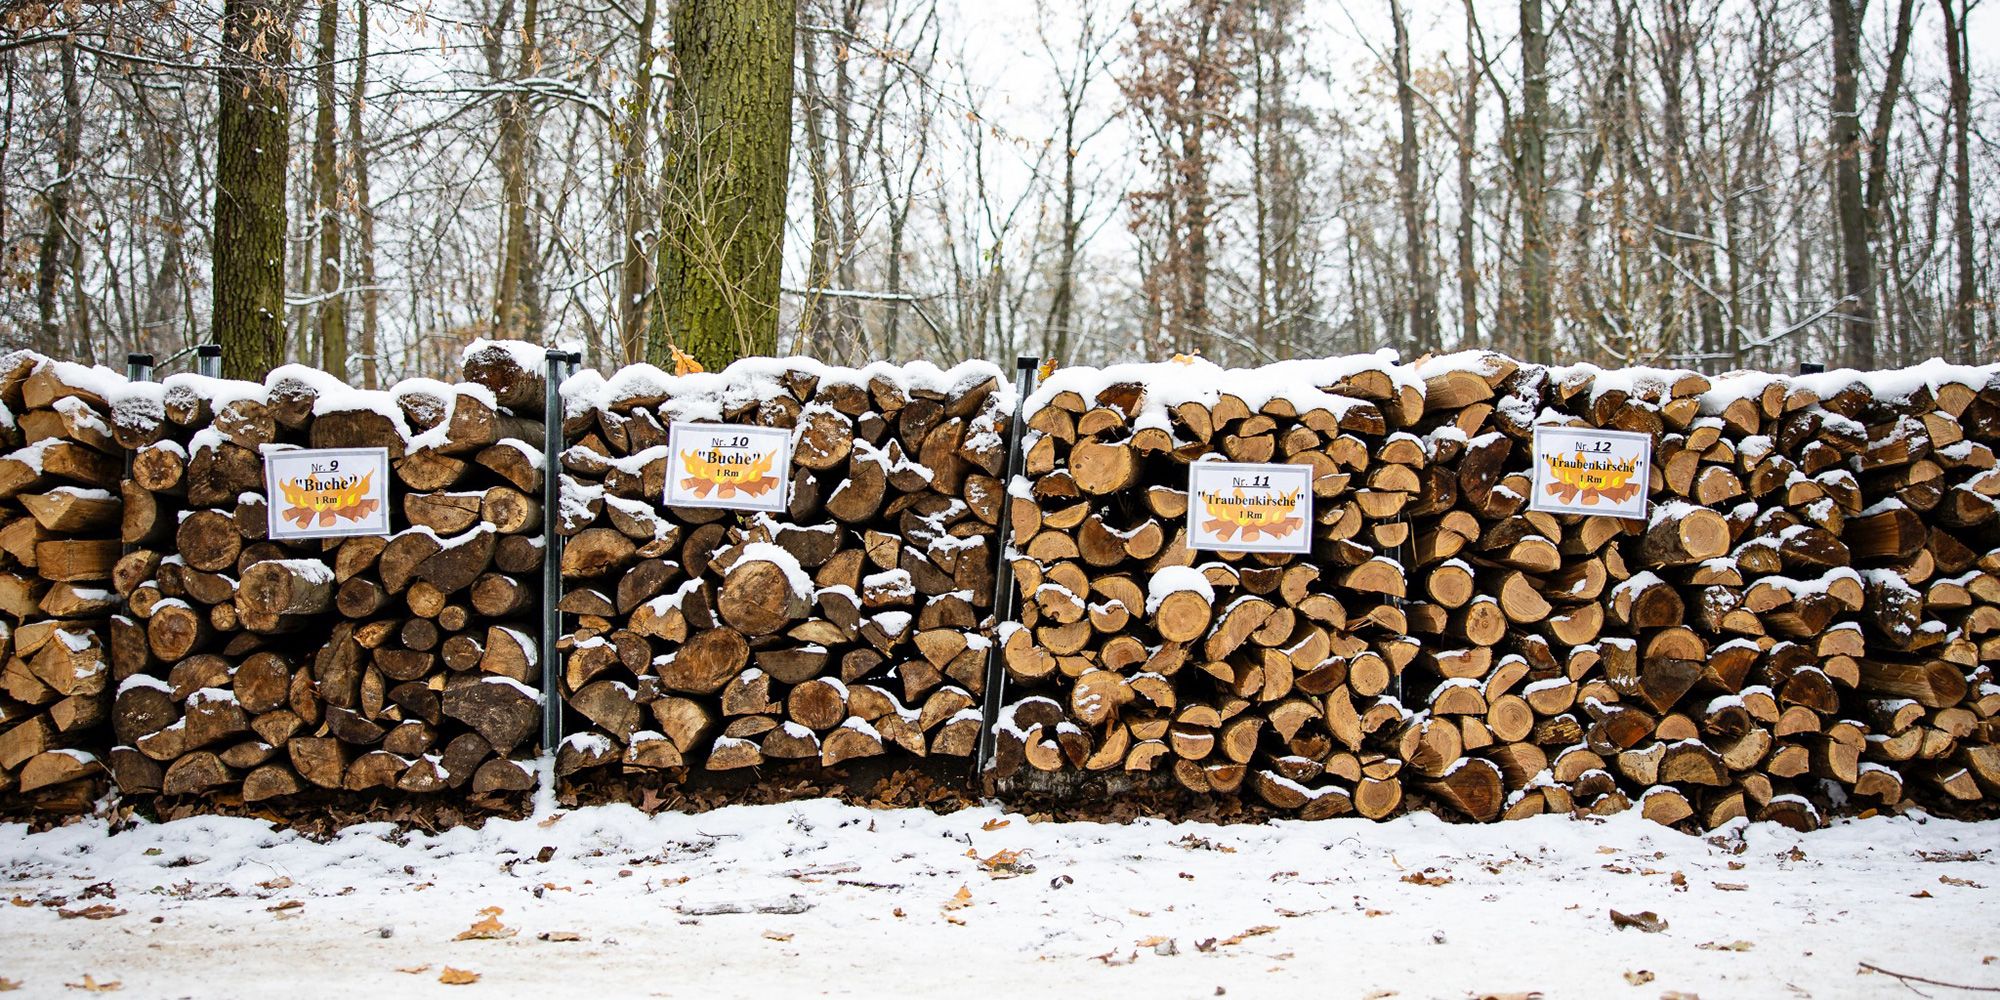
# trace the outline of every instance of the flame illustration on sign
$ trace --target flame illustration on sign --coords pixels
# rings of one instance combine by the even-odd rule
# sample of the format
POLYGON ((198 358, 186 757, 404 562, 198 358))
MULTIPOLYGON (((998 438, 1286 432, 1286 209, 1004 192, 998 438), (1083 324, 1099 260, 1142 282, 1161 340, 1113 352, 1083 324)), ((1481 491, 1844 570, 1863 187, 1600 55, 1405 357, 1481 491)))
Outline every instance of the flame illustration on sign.
POLYGON ((753 496, 760 496, 779 486, 779 480, 771 473, 778 453, 774 449, 747 463, 710 461, 699 451, 683 451, 681 457, 687 474, 681 481, 681 486, 704 500, 714 491, 719 498, 730 498, 740 492, 753 496))
POLYGON ((1239 532, 1244 542, 1254 541, 1260 537, 1282 538, 1303 527, 1304 519, 1296 514, 1300 491, 1250 498, 1239 488, 1228 498, 1218 494, 1203 494, 1203 504, 1210 518, 1203 523, 1203 529, 1226 541, 1239 532))
MULTIPOLYGON (((330 489, 310 488, 295 478, 279 483, 285 506, 280 515, 303 529, 317 516, 319 527, 330 527, 340 520, 361 521, 373 514, 381 502, 368 497, 373 473, 369 472, 346 487, 330 489)), ((308 476, 305 481, 317 487, 317 482, 308 476)))
POLYGON ((1565 503, 1595 504, 1601 500, 1617 503, 1629 499, 1645 486, 1643 479, 1634 480, 1638 473, 1636 456, 1620 460, 1589 461, 1581 450, 1569 456, 1559 454, 1543 456, 1551 478, 1543 489, 1565 503))

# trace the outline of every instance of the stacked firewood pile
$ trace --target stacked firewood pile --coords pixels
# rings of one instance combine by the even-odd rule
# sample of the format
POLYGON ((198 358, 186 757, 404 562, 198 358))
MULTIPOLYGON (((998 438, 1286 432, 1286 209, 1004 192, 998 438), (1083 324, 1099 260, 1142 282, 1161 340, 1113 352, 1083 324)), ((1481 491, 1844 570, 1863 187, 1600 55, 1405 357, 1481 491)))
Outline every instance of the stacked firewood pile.
POLYGON ((885 754, 965 758, 977 748, 992 598, 1010 393, 992 365, 828 368, 792 361, 742 361, 723 372, 671 376, 647 366, 624 369, 608 380, 588 371, 564 383, 566 448, 562 458, 562 612, 566 614, 560 682, 573 722, 556 760, 556 773, 586 780, 617 773, 673 782, 692 770, 723 771, 789 761, 827 766, 885 754), (785 512, 750 512, 665 505, 669 427, 676 420, 791 428, 793 467, 785 512))
POLYGON ((1267 805, 1308 815, 1387 815, 1424 799, 1474 819, 1637 808, 1658 821, 1711 827, 1740 816, 1812 826, 1826 803, 1973 800, 2000 793, 2000 692, 1990 672, 2000 657, 2000 527, 1992 446, 2000 426, 2000 382, 1985 368, 1710 380, 1687 372, 1526 367, 1494 355, 1461 355, 1412 366, 1277 366, 1249 374, 1159 366, 1059 374, 1028 402, 1028 477, 1014 489, 1014 559, 1024 613, 1002 636, 1012 685, 1001 734, 1001 770, 1162 771, 1190 790, 1249 791, 1267 805), (1179 542, 1187 462, 1206 456, 1315 465, 1316 523, 1312 558, 1184 551, 1179 542), (1530 440, 1535 422, 1649 432, 1655 441, 1647 522, 1530 512, 1530 440))
POLYGON ((1435 497, 1427 443, 1409 432, 1424 416, 1423 386, 1404 368, 1367 356, 1228 373, 1204 362, 1063 371, 1044 383, 1024 408, 1025 479, 1011 491, 1012 566, 1019 596, 1018 624, 1002 627, 1003 659, 1011 682, 997 742, 999 776, 1029 769, 1167 773, 1192 792, 1249 793, 1312 818, 1355 812, 1378 819, 1397 811, 1408 786, 1435 788, 1483 813, 1500 802, 1498 772, 1455 767, 1460 748, 1397 703, 1405 672, 1425 650, 1409 633, 1406 575, 1395 555, 1411 542, 1410 523, 1435 497), (1251 462, 1313 466, 1312 555, 1191 551, 1187 546, 1187 464, 1206 455, 1251 462))
POLYGON ((116 373, 17 352, 0 361, 0 402, 5 405, 4 454, 0 454, 0 664, 0 792, 32 808, 78 812, 93 799, 105 770, 99 758, 112 678, 106 635, 107 617, 116 604, 109 582, 119 554, 117 489, 122 470, 122 454, 111 433, 107 395, 124 381, 116 373))
POLYGON ((467 350, 463 385, 410 379, 389 392, 363 392, 310 368, 281 367, 262 385, 185 375, 130 386, 118 404, 115 435, 132 453, 132 476, 124 483, 123 541, 131 547, 113 576, 127 611, 113 619, 110 645, 116 688, 110 768, 123 791, 258 802, 319 790, 471 793, 484 802, 532 787, 532 768, 514 759, 532 754, 541 716, 535 575, 542 564, 540 349, 480 343, 467 350), (290 448, 387 448, 392 468, 390 535, 277 541, 269 537, 267 504, 280 504, 279 516, 308 520, 315 515, 265 491, 263 454, 290 448))

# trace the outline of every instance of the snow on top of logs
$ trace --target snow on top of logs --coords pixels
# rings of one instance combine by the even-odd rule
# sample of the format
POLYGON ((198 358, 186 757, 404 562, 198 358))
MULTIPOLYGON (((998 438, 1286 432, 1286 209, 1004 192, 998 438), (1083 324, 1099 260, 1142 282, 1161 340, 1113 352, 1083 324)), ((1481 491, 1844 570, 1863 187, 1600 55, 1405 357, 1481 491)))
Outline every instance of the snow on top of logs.
POLYGON ((1011 409, 1014 394, 999 368, 986 361, 966 361, 946 370, 924 360, 901 365, 880 361, 859 369, 828 365, 801 356, 781 358, 755 357, 739 359, 721 371, 673 375, 649 363, 625 366, 607 376, 592 370, 582 370, 566 379, 560 388, 565 417, 578 417, 593 411, 659 403, 665 416, 675 421, 721 420, 726 411, 791 394, 787 380, 812 379, 819 385, 853 385, 865 387, 878 380, 906 392, 922 390, 956 396, 992 379, 1001 383, 993 398, 1004 409, 1011 409))
POLYGON ((761 561, 773 564, 783 572, 788 586, 794 594, 808 601, 814 597, 815 589, 811 579, 793 554, 776 544, 767 542, 751 542, 743 545, 736 556, 727 567, 722 568, 723 575, 727 576, 730 571, 745 563, 761 561))
POLYGON ((1166 362, 1123 363, 1102 367, 1061 367, 1041 383, 1024 404, 1024 412, 1034 413, 1048 406, 1057 395, 1070 391, 1091 402, 1114 386, 1135 385, 1145 389, 1133 425, 1165 421, 1167 408, 1184 403, 1214 404, 1224 393, 1238 398, 1255 410, 1280 397, 1300 410, 1323 409, 1339 414, 1365 401, 1326 389, 1363 372, 1386 374, 1396 389, 1413 388, 1421 393, 1424 384, 1416 366, 1398 363, 1394 351, 1386 349, 1374 353, 1315 359, 1285 360, 1254 368, 1224 368, 1202 357, 1166 362))
POLYGON ((1170 566, 1156 571, 1149 580, 1146 613, 1150 615, 1156 614, 1160 605, 1171 595, 1178 592, 1189 591, 1197 593, 1207 602, 1212 603, 1215 599, 1214 589, 1200 569, 1186 566, 1170 566))

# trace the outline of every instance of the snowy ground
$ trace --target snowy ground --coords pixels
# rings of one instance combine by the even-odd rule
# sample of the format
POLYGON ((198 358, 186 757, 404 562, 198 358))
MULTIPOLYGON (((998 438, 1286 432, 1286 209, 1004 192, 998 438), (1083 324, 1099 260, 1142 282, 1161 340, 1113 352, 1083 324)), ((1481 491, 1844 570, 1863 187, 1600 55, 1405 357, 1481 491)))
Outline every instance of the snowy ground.
MULTIPOLYGON (((207 818, 109 834, 96 822, 29 836, 20 826, 1 828, 0 977, 22 984, 21 996, 78 996, 87 981, 135 997, 441 996, 536 997, 1048 996, 1060 989, 1091 997, 1468 997, 1842 997, 1911 995, 1902 981, 1861 970, 1860 963, 1962 984, 2000 986, 2000 824, 1872 818, 1804 836, 1766 825, 1703 839, 1673 833, 1628 814, 1605 822, 1552 818, 1485 826, 1449 826, 1421 814, 1383 825, 1351 820, 1253 825, 1039 823, 989 807, 951 814, 863 809, 828 800, 648 817, 626 807, 600 807, 425 836, 360 826, 323 845, 252 820, 207 818), (1610 910, 1656 913, 1664 930, 1616 929, 1610 910), (446 967, 478 975, 470 985, 442 985, 446 967)), ((1914 983, 1927 996, 1966 994, 1914 983)))

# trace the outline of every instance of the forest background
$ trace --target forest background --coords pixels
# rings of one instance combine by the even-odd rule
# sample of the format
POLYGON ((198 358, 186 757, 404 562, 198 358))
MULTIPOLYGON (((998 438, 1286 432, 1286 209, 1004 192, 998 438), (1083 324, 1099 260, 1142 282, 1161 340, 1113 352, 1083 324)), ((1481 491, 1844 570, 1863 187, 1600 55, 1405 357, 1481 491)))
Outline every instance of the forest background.
POLYGON ((735 342, 693 348, 710 365, 740 353, 803 353, 831 362, 1042 356, 1095 364, 1197 352, 1227 365, 1390 348, 1405 356, 1485 346, 1535 360, 1788 370, 1803 362, 1885 367, 1926 359, 1991 360, 2000 337, 1993 252, 2000 233, 2000 92, 1985 39, 2000 36, 2000 20, 1976 0, 1626 0, 1429 3, 1398 0, 580 0, 184 0, 0 6, 0 345, 114 364, 136 349, 183 369, 195 344, 223 339, 233 374, 303 360, 369 385, 449 371, 462 344, 479 335, 575 345, 593 367, 667 355, 696 336, 682 296, 689 274, 715 273, 735 342), (748 150, 775 167, 765 205, 736 189, 748 150), (780 67, 751 101, 712 85, 758 77, 758 65, 780 67), (742 253, 765 225, 774 253, 742 253))

